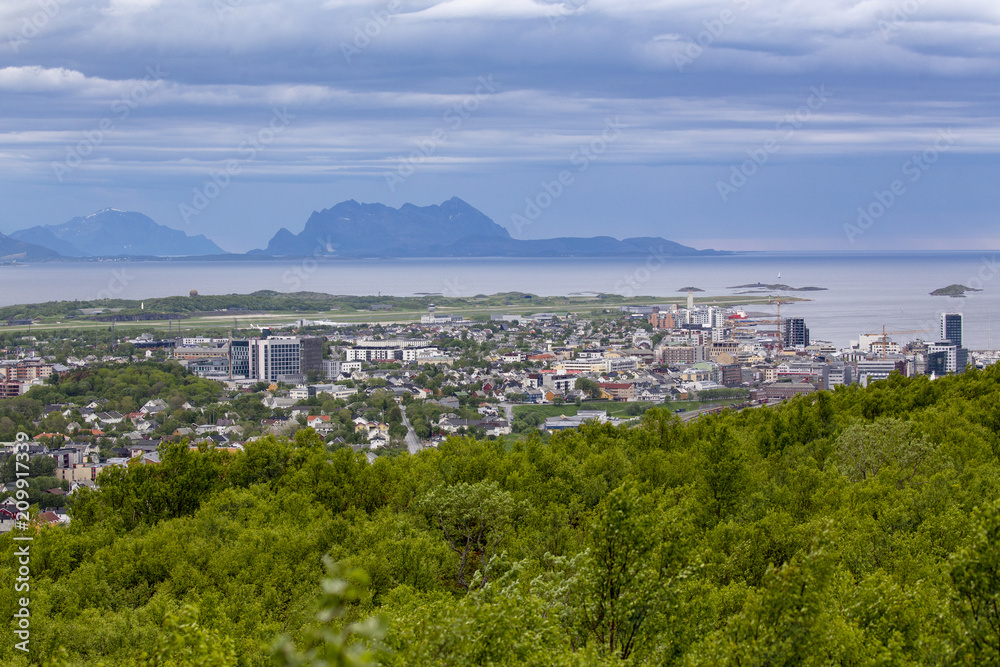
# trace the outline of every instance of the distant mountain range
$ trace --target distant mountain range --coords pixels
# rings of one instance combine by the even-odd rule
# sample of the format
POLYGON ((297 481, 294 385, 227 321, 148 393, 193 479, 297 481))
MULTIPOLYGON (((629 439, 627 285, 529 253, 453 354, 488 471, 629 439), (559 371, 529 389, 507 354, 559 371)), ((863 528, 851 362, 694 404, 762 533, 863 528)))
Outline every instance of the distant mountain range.
POLYGON ((89 258, 93 257, 144 256, 192 256, 225 254, 222 249, 204 236, 189 236, 185 233, 159 224, 141 213, 123 211, 109 208, 87 216, 75 218, 63 224, 38 226, 14 232, 10 238, 50 249, 65 257, 89 258))
POLYGON ((58 258, 60 254, 48 248, 33 244, 23 242, 0 233, 0 261, 4 261, 8 262, 18 260, 23 261, 42 260, 58 258))
MULTIPOLYGON (((299 235, 281 227, 265 248, 246 252, 246 258, 284 257, 381 258, 428 257, 606 257, 617 256, 730 254, 712 250, 699 250, 657 237, 628 238, 620 240, 607 236, 587 238, 566 237, 535 240, 512 239, 507 230, 461 199, 453 198, 439 205, 420 207, 407 203, 397 209, 381 204, 363 204, 350 200, 312 214, 299 235)), ((203 258, 236 259, 242 256, 228 254, 204 236, 192 236, 157 223, 140 213, 108 209, 58 225, 36 226, 0 238, 0 259, 44 260, 61 258, 198 256, 203 258)))
POLYGON ((284 228, 278 231, 265 249, 251 251, 247 254, 271 256, 296 256, 325 255, 345 257, 503 257, 600 256, 644 255, 654 251, 670 255, 692 255, 715 251, 702 251, 660 238, 632 238, 621 240, 606 236, 587 238, 568 237, 536 240, 519 240, 511 238, 507 230, 461 199, 452 198, 439 205, 420 207, 407 203, 397 209, 381 204, 363 204, 350 200, 311 215, 302 232, 296 235, 284 228))

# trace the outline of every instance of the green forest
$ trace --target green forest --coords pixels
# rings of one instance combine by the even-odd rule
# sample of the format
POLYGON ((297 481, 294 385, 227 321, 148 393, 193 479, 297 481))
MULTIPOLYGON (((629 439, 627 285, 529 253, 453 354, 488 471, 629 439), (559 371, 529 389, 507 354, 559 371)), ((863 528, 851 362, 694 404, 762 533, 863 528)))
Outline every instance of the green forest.
MULTIPOLYGON (((100 491, 82 490, 73 500, 70 527, 40 529, 31 542, 30 653, 16 650, 15 623, 3 623, 0 663, 13 666, 187 665, 1000 665, 1000 367, 934 380, 902 377, 800 397, 779 407, 726 411, 682 423, 667 409, 650 409, 634 427, 592 424, 543 439, 534 434, 510 444, 454 437, 435 450, 368 461, 348 448, 330 452, 310 429, 292 439, 262 438, 235 455, 171 443, 161 447, 161 464, 108 468, 99 477, 100 491)), ((14 540, 0 536, 0 615, 11 620, 16 609, 14 540)))

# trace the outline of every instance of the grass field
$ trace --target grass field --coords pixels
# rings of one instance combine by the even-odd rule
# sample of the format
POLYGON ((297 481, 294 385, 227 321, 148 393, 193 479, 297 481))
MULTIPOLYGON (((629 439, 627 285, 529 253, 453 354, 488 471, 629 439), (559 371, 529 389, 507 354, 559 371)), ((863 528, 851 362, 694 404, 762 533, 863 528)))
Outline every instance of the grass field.
MULTIPOLYGON (((316 312, 272 312, 261 314, 228 316, 215 313, 208 315, 191 315, 175 321, 156 320, 136 322, 115 322, 116 330, 157 331, 177 330, 190 332, 214 329, 227 330, 233 327, 235 321, 237 328, 249 328, 251 324, 258 326, 288 324, 300 319, 323 320, 352 324, 364 323, 405 324, 417 322, 427 310, 369 311, 328 311, 316 312)), ((544 311, 564 313, 587 314, 597 309, 617 314, 619 306, 655 303, 679 303, 683 300, 673 296, 646 296, 629 298, 613 304, 606 304, 579 297, 559 301, 557 305, 542 300, 534 304, 501 306, 492 305, 438 306, 437 312, 470 317, 501 313, 514 314, 527 314, 544 311)), ((39 323, 6 327, 10 330, 109 329, 112 323, 81 319, 68 319, 56 317, 43 317, 39 323)), ((768 303, 769 296, 736 296, 726 295, 714 297, 704 296, 697 299, 698 305, 759 305, 768 303)), ((782 298, 788 301, 800 299, 794 297, 782 298)))

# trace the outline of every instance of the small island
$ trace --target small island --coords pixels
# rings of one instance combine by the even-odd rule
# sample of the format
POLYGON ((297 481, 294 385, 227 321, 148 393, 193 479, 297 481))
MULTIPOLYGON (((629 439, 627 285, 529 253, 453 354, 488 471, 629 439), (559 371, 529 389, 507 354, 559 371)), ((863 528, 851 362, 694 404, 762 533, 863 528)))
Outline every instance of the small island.
POLYGON ((930 295, 935 296, 947 296, 960 298, 964 298, 966 292, 978 292, 983 290, 981 289, 972 288, 959 284, 953 284, 945 287, 937 289, 931 292, 930 295))

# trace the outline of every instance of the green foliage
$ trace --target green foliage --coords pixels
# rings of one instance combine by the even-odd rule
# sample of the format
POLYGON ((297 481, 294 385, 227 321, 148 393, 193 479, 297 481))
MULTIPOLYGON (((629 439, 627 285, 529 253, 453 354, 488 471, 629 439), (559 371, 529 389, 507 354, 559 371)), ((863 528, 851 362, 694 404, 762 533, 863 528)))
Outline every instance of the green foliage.
MULTIPOLYGON (((633 427, 594 423, 546 436, 531 432, 510 444, 452 437, 433 450, 369 460, 347 447, 330 452, 312 429, 301 429, 293 439, 262 437, 234 455, 176 444, 162 448, 160 465, 134 464, 102 472, 99 490, 84 490, 72 499, 70 526, 39 529, 31 544, 32 659, 62 666, 168 664, 351 664, 350 659, 390 665, 828 665, 1000 664, 1000 368, 935 380, 899 378, 797 398, 780 407, 711 414, 683 423, 668 408, 652 408, 633 427), (323 571, 324 556, 340 564, 339 574, 323 571)), ((0 613, 11 619, 17 603, 14 569, 0 567, 0 613)), ((30 664, 14 650, 13 625, 0 623, 0 664, 30 664)), ((445 408, 429 402, 410 402, 408 418, 429 428, 445 408)), ((397 405, 378 395, 351 408, 393 412, 397 405)), ((0 562, 14 563, 17 542, 0 534, 0 562)), ((52 478, 37 476, 26 485, 44 486, 52 478)))
POLYGON ((479 586, 485 585, 490 579, 486 567, 494 555, 507 530, 521 511, 511 495, 503 490, 494 482, 487 481, 469 485, 465 482, 436 488, 422 498, 419 505, 427 515, 430 523, 440 530, 450 547, 459 557, 456 579, 459 585, 466 589, 470 587, 469 572, 479 565, 479 586))
MULTIPOLYGON (((34 386, 21 399, 37 401, 37 414, 41 411, 42 404, 59 403, 74 403, 81 405, 96 399, 104 399, 108 401, 107 409, 132 412, 149 400, 155 398, 164 398, 177 406, 187 400, 196 405, 203 405, 218 400, 223 386, 216 382, 203 379, 189 373, 178 364, 146 361, 140 363, 115 365, 93 366, 59 375, 58 384, 34 386)), ((0 401, 1 406, 8 401, 0 401)))
POLYGON ((358 622, 349 622, 345 620, 351 605, 361 600, 368 576, 363 570, 357 569, 342 573, 340 567, 327 558, 323 560, 329 576, 322 581, 322 595, 316 617, 319 627, 308 629, 306 641, 311 647, 303 652, 297 650, 291 638, 286 635, 279 638, 272 649, 278 667, 363 667, 376 664, 376 653, 371 644, 380 641, 385 632, 382 622, 374 617, 358 622))
POLYGON ((927 465, 936 448, 924 435, 918 433, 914 424, 891 417, 878 417, 874 422, 852 424, 841 432, 834 444, 838 466, 842 473, 854 481, 861 481, 888 469, 892 470, 899 486, 913 479, 923 466, 927 465))
POLYGON ((1000 504, 995 498, 977 512, 976 522, 970 543, 954 556, 950 570, 951 577, 954 584, 956 604, 964 629, 961 655, 967 663, 982 665, 1000 665, 1000 504))
POLYGON ((597 399, 601 397, 601 389, 597 382, 588 378, 581 377, 576 380, 574 384, 574 389, 585 391, 590 398, 597 399))
POLYGON ((228 455, 223 452, 203 447, 198 450, 191 449, 186 441, 160 444, 160 464, 146 464, 140 458, 132 459, 127 466, 108 466, 98 476, 99 493, 85 488, 73 505, 73 519, 86 526, 106 522, 127 531, 144 524, 149 525, 164 519, 186 516, 194 512, 207 497, 224 486, 223 472, 228 463, 228 455))
POLYGON ((656 535, 648 498, 641 495, 632 483, 626 483, 609 494, 603 504, 591 536, 591 561, 587 576, 590 587, 582 601, 586 623, 596 642, 609 653, 627 660, 644 636, 647 622, 655 609, 654 601, 660 584, 658 568, 651 566, 650 553, 656 545, 656 535))

